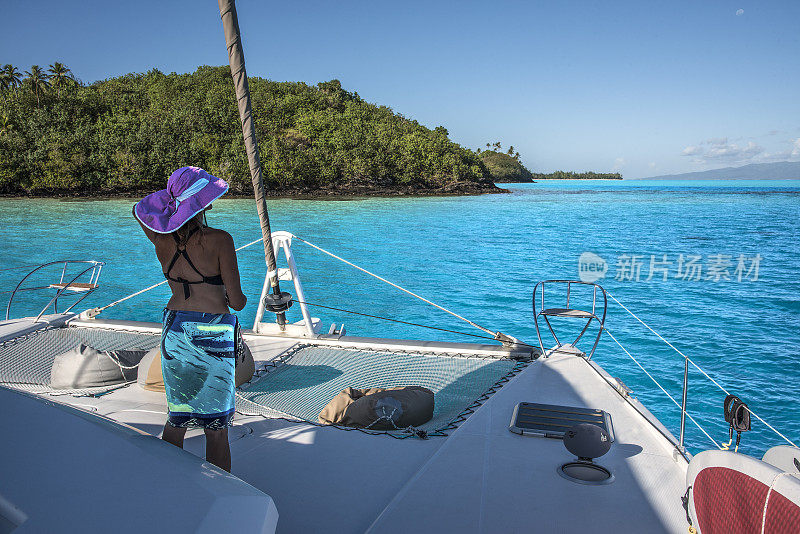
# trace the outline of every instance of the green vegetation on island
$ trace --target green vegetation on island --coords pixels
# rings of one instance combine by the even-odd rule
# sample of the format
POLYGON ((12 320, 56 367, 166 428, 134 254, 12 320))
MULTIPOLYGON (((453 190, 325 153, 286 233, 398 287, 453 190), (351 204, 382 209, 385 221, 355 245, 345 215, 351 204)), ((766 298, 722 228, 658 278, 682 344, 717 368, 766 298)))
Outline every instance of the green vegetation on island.
POLYGON ((607 173, 585 172, 579 173, 568 171, 557 171, 550 173, 533 173, 521 164, 519 152, 511 145, 506 152, 502 152, 502 146, 500 142, 486 143, 486 149, 478 148, 476 152, 488 169, 495 183, 516 183, 533 182, 537 180, 558 179, 622 179, 621 173, 607 173))
POLYGON ((572 180, 579 179, 616 179, 621 180, 623 176, 619 173, 605 173, 587 172, 577 173, 569 171, 556 171, 552 173, 532 173, 533 180, 558 179, 572 180))
POLYGON ((533 181, 531 172, 521 164, 519 152, 515 151, 511 145, 506 153, 501 152, 501 142, 486 143, 487 150, 478 149, 477 152, 491 174, 494 182, 503 183, 510 183, 529 182, 533 181))
MULTIPOLYGON (((55 62, 46 72, 36 65, 23 74, 8 64, 0 72, 0 195, 116 195, 137 194, 162 188, 173 170, 186 165, 198 165, 230 182, 232 193, 245 195, 253 192, 229 67, 202 66, 190 74, 165 74, 155 69, 143 74, 130 74, 85 85, 76 80, 65 66, 55 62)), ((367 103, 358 94, 345 91, 337 79, 312 86, 303 83, 277 82, 251 76, 249 80, 265 183, 272 195, 407 194, 465 194, 504 191, 496 187, 481 156, 451 141, 444 126, 432 130, 385 107, 367 103)))

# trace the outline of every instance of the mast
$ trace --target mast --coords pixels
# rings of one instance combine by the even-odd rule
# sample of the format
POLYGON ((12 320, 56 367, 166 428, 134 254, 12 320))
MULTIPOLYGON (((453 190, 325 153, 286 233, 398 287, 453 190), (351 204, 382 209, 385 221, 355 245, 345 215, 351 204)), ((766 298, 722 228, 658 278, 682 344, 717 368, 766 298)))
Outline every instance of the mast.
POLYGON ((282 330, 285 326, 285 311, 291 304, 291 297, 286 293, 281 293, 278 280, 276 259, 272 241, 258 146, 255 131, 251 102, 238 21, 234 0, 218 0, 220 13, 224 30, 231 72, 236 94, 239 113, 252 181, 263 240, 265 257, 267 268, 267 277, 271 278, 272 295, 267 295, 265 308, 277 313, 277 320, 282 330))

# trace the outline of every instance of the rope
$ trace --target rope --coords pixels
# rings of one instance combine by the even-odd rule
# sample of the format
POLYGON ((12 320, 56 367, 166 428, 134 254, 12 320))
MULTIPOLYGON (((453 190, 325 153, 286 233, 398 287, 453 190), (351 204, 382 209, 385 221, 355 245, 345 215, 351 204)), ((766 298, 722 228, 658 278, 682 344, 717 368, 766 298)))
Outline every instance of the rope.
MULTIPOLYGON (((485 332, 492 335, 492 340, 500 340, 502 335, 500 332, 496 332, 479 325, 452 311, 402 287, 382 277, 352 263, 324 249, 297 236, 292 237, 332 257, 388 284, 445 312, 452 315, 485 332)), ((91 314, 96 315, 105 310, 129 299, 167 283, 167 279, 111 303, 105 306, 93 309, 91 314)), ((396 321, 406 324, 451 332, 466 335, 472 335, 466 333, 450 330, 442 329, 411 323, 405 323, 402 321, 396 321)), ((263 241, 263 237, 235 249, 237 252, 263 241)), ((339 311, 350 313, 356 313, 345 310, 339 310, 335 308, 329 308, 339 311)), ((369 316, 389 320, 393 320, 376 316, 369 316)), ((519 343, 522 345, 531 346, 523 343, 519 343)), ((484 336, 473 336, 482 338, 484 336)))
MULTIPOLYGON (((478 335, 465 332, 442 328, 385 317, 367 314, 314 303, 299 301, 294 300, 294 302, 341 312, 372 318, 393 322, 419 327, 463 335, 483 339, 495 341, 496 339, 492 337, 478 335)), ((518 345, 534 348, 534 346, 520 341, 518 345)))
POLYGON ((378 275, 367 270, 332 253, 295 235, 294 238, 316 249, 321 252, 355 268, 404 292, 464 321, 473 326, 493 336, 493 339, 497 339, 499 332, 494 332, 469 320, 462 316, 427 299, 400 286, 378 275))
POLYGON ((19 269, 32 268, 38 267, 40 265, 35 265, 31 264, 33 265, 23 265, 15 267, 13 267, 1 268, 0 271, 17 270, 19 269))
POLYGON ((150 286, 118 300, 111 303, 105 306, 95 309, 96 312, 99 313, 107 309, 134 297, 167 283, 167 279, 161 282, 150 286))
POLYGON ((132 366, 126 366, 121 363, 118 358, 116 358, 108 351, 102 351, 101 353, 105 355, 120 368, 120 370, 127 370, 138 369, 139 363, 132 366))
MULTIPOLYGON (((107 309, 134 297, 167 283, 169 281, 165 280, 164 281, 157 283, 136 292, 111 303, 102 307, 93 309, 92 311, 95 315, 107 309)), ((235 249, 237 252, 263 241, 263 237, 247 244, 235 249)))
POLYGON ((765 499, 765 503, 763 508, 762 515, 761 534, 764 534, 765 530, 765 526, 767 515, 767 509, 769 501, 772 491, 779 479, 786 475, 790 475, 794 476, 793 473, 787 472, 782 472, 775 476, 772 481, 769 487, 768 492, 765 499))
POLYGON ((382 405, 381 409, 383 413, 376 418, 373 422, 363 428, 367 430, 371 429, 374 425, 383 420, 388 421, 394 428, 394 430, 415 435, 422 439, 427 439, 428 435, 427 431, 420 429, 416 429, 412 424, 402 429, 395 424, 394 416, 398 408, 394 408, 390 414, 386 415, 386 407, 382 405))
MULTIPOLYGON (((452 311, 390 281, 320 247, 295 235, 294 238, 329 256, 342 262, 437 308, 493 336, 492 338, 446 329, 413 323, 310 303, 303 303, 310 305, 353 314, 415 326, 475 337, 495 340, 499 338, 501 332, 494 332, 452 311)), ((720 384, 695 362, 678 349, 652 328, 617 299, 610 292, 606 291, 607 295, 644 326, 671 348, 683 357, 708 379, 727 395, 729 391, 720 384)), ((607 328, 603 328, 609 335, 658 387, 680 408, 681 406, 654 378, 616 339, 607 328)), ((150 286, 100 308, 96 308, 92 311, 94 315, 129 299, 167 283, 166 280, 150 286)), ((798 446, 748 407, 744 407, 749 413, 792 446, 798 446)), ((700 426, 690 414, 686 412, 689 419, 720 449, 722 447, 700 426)), ((263 237, 235 249, 237 252, 263 241, 263 237)), ((521 342, 517 342, 521 345, 531 346, 521 342)))
MULTIPOLYGON (((661 390, 677 407, 683 411, 681 404, 677 402, 655 378, 640 364, 638 360, 629 353, 613 335, 608 329, 604 327, 605 331, 612 339, 638 366, 661 390)), ((685 412, 686 416, 700 429, 717 448, 721 449, 721 447, 707 431, 687 412, 685 412)))
MULTIPOLYGON (((607 295, 611 298, 633 317, 654 334, 661 340, 684 358, 701 373, 727 395, 731 395, 729 391, 713 378, 709 374, 690 358, 678 349, 652 328, 617 299, 613 296, 610 292, 606 291, 607 295)), ((747 406, 744 406, 746 410, 788 443, 795 447, 799 447, 796 444, 776 429, 747 406)))

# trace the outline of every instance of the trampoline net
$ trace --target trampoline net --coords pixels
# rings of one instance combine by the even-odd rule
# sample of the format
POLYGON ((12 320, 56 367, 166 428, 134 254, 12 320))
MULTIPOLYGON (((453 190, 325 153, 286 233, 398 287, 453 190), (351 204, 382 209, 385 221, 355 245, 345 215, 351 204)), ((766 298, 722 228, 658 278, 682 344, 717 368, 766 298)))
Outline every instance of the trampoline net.
MULTIPOLYGON (((237 411, 243 414, 290 418, 317 424, 318 415, 331 399, 345 388, 387 388, 417 385, 431 389, 435 395, 433 419, 418 429, 429 433, 452 428, 527 364, 510 359, 410 351, 400 352, 307 345, 299 345, 274 360, 261 365, 252 380, 237 390, 237 411)), ((54 389, 50 387, 50 376, 55 357, 83 343, 100 351, 117 350, 149 350, 159 345, 160 335, 98 328, 68 327, 41 330, 0 344, 0 384, 29 392, 56 395, 95 395, 125 386, 131 382, 86 389, 54 389)))
POLYGON ((27 335, 3 343, 0 347, 0 384, 35 393, 68 394, 72 395, 85 394, 94 394, 123 386, 126 383, 83 389, 50 389, 51 371, 55 357, 74 348, 81 343, 101 351, 120 350, 150 350, 159 344, 160 336, 156 334, 147 334, 95 328, 67 327, 65 328, 53 328, 35 331, 27 335))
POLYGON ((243 412, 273 416, 276 412, 316 424, 319 414, 329 401, 347 386, 359 389, 378 387, 387 388, 417 385, 431 389, 435 395, 433 420, 418 428, 427 432, 443 430, 476 406, 527 364, 508 359, 469 357, 463 355, 408 352, 391 352, 356 350, 349 348, 327 347, 304 345, 289 352, 266 367, 248 384, 241 387, 238 396, 243 412))

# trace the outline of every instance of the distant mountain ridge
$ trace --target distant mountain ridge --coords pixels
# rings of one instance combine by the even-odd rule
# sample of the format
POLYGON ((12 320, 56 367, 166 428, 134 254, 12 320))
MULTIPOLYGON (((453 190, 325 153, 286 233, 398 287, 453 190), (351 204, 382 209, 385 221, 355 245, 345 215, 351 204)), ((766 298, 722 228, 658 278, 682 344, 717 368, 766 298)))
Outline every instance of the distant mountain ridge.
POLYGON ((703 180, 736 179, 746 180, 757 179, 800 179, 800 162, 785 162, 750 164, 738 167, 729 167, 705 171, 668 175, 664 175, 646 178, 650 180, 703 180))

